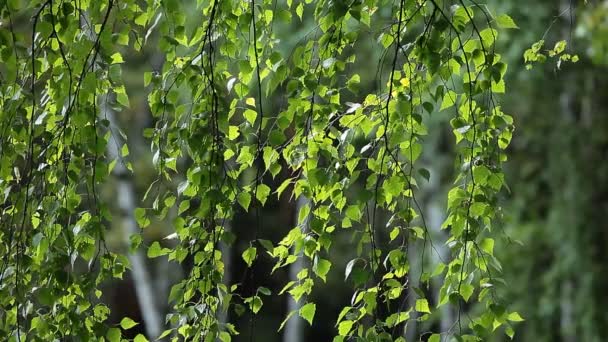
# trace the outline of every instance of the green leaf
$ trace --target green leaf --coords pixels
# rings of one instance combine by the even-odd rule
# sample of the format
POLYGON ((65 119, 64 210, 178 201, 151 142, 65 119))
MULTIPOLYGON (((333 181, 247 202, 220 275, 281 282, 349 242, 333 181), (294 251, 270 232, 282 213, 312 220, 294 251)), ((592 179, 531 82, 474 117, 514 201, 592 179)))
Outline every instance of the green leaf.
POLYGON ((506 29, 517 29, 519 28, 516 24, 514 20, 508 15, 507 14, 503 14, 496 17, 496 21, 499 27, 506 29))
POLYGON ((461 284, 460 289, 460 293, 463 298, 466 301, 464 302, 468 302, 468 301, 474 292, 474 288, 472 285, 468 284, 461 284))
POLYGON ((415 310, 418 312, 427 313, 431 313, 428 302, 426 299, 422 298, 423 299, 417 299, 415 305, 415 310))
POLYGON ((495 44, 498 38, 498 31, 492 28, 486 28, 480 32, 480 36, 484 45, 486 49, 490 47, 495 44))
POLYGON ((255 125, 255 122, 257 118, 257 112, 251 109, 246 109, 243 114, 243 115, 248 122, 253 126, 255 125))
POLYGON ((110 328, 107 333, 106 336, 109 341, 110 342, 120 342, 121 338, 121 330, 117 328, 110 328))
POLYGON ((230 334, 229 333, 225 331, 221 331, 220 333, 219 331, 219 338, 221 342, 231 342, 232 339, 230 334))
POLYGON ((349 333, 354 323, 354 322, 349 320, 345 320, 340 323, 338 327, 339 335, 343 336, 347 336, 349 333))
POLYGON ((485 252, 491 255, 493 255, 494 245, 494 240, 490 238, 485 238, 480 244, 480 248, 485 252))
POLYGON ((135 18, 134 23, 140 26, 145 26, 147 22, 148 18, 148 14, 146 13, 141 13, 135 18))
POLYGON ((348 218, 353 221, 359 221, 362 215, 360 208, 358 205, 352 205, 348 206, 345 213, 347 218, 348 218))
POLYGON ((248 192, 242 191, 244 192, 240 192, 237 196, 237 199, 238 203, 242 206, 245 211, 248 211, 251 200, 251 196, 248 192))
POLYGON ((511 326, 507 326, 505 329, 505 334, 511 339, 513 339, 515 333, 512 327, 511 326))
POLYGON ((271 169, 271 168, 274 164, 275 166, 279 156, 278 152, 271 147, 266 146, 268 147, 264 147, 263 152, 263 158, 266 169, 266 170, 271 169))
POLYGON ((245 303, 248 303, 251 310, 254 314, 257 314, 260 310, 263 305, 262 299, 258 296, 255 296, 245 299, 245 303))
POLYGON ((476 202, 471 205, 470 209, 470 213, 472 217, 478 217, 483 216, 484 213, 489 206, 487 203, 480 202, 476 202))
POLYGON ((257 253, 257 249, 254 247, 249 247, 242 253, 242 257, 243 259, 247 264, 247 265, 251 267, 256 257, 257 253))
POLYGON ((124 63, 124 61, 121 54, 118 51, 111 56, 111 64, 117 64, 124 63))
POLYGON ((146 210, 143 208, 136 208, 134 211, 134 215, 137 223, 141 229, 145 228, 151 223, 149 219, 146 216, 146 210))
POLYGON ((428 342, 441 342, 441 335, 437 334, 433 334, 429 337, 428 342))
POLYGON ((271 241, 263 239, 258 239, 258 241, 268 252, 272 253, 274 249, 274 247, 271 241))
POLYGON ((229 126, 229 130, 228 137, 230 140, 235 140, 240 134, 238 126, 229 126))
POLYGON ((384 33, 379 36, 379 40, 385 49, 392 45, 392 44, 394 40, 394 36, 391 34, 384 33))
POLYGON ((567 43, 565 40, 561 40, 557 42, 556 43, 552 51, 555 55, 561 54, 565 49, 567 47, 567 43))
POLYGON ((430 173, 427 169, 423 168, 419 168, 421 169, 418 169, 418 173, 428 182, 430 179, 430 173))
POLYGON ((150 258, 154 258, 162 256, 169 254, 171 250, 167 248, 161 248, 160 244, 158 241, 154 241, 151 246, 148 248, 147 255, 150 258))
POLYGON ((271 294, 271 293, 270 289, 269 289, 265 287, 259 287, 258 290, 258 292, 267 296, 270 296, 271 294))
POLYGON ((273 11, 269 10, 265 10, 264 12, 264 16, 265 20, 267 23, 271 23, 273 20, 273 11))
POLYGON ((356 93, 357 93, 359 89, 360 79, 360 75, 358 74, 354 74, 347 82, 347 87, 351 92, 356 93))
POLYGON ((134 338, 133 342, 148 342, 148 340, 143 334, 139 334, 134 338))
POLYGON ((307 303, 299 309, 299 315, 307 321, 308 321, 309 325, 313 326, 312 325, 316 310, 316 304, 314 303, 307 303))
POLYGON ((492 92, 501 94, 504 93, 505 93, 506 89, 505 88, 505 84, 504 80, 501 79, 499 82, 496 82, 492 81, 492 85, 491 88, 492 92))
POLYGON ((122 148, 121 149, 121 155, 123 158, 129 155, 129 151, 128 146, 127 144, 123 144, 122 148))
POLYGON ((270 187, 263 183, 258 185, 256 192, 256 197, 260 202, 263 206, 264 205, 267 199, 271 192, 271 191, 270 187))
POLYGON ((139 324, 128 317, 126 317, 121 320, 120 325, 124 330, 128 330, 139 324))
POLYGON ((396 313, 390 315, 386 320, 386 322, 387 326, 392 327, 393 327, 409 319, 409 311, 407 312, 402 312, 404 311, 396 313))
POLYGON ((391 241, 395 240, 399 235, 400 233, 400 228, 398 227, 396 227, 392 229, 389 235, 391 241))
POLYGON ((289 313, 286 317, 281 323, 277 331, 281 331, 287 322, 287 321, 298 311, 294 310, 290 312, 289 313))
POLYGON ((519 322, 524 320, 520 315, 518 312, 513 312, 509 314, 507 318, 510 321, 519 322))
POLYGON ((160 340, 166 337, 171 334, 174 330, 175 329, 166 329, 168 330, 164 330, 162 333, 156 340, 160 340))
POLYGON ((450 90, 444 95, 442 103, 440 107, 440 111, 442 111, 451 107, 456 103, 457 98, 457 94, 453 91, 450 90))
POLYGON ((326 281, 326 276, 330 269, 332 264, 329 260, 321 259, 319 258, 313 267, 313 270, 315 274, 325 281, 326 281))

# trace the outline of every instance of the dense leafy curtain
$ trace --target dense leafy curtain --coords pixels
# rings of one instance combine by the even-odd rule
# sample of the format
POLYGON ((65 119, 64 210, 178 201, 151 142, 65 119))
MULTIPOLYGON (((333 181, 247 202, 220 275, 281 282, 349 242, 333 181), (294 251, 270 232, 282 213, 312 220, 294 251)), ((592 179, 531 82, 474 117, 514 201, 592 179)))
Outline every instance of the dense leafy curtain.
MULTIPOLYGON (((142 74, 154 123, 140 134, 150 142, 156 176, 145 195, 145 204, 132 212, 141 230, 175 210, 173 246, 157 241, 145 246, 139 233, 131 236, 131 251, 143 248, 149 258, 165 257, 173 263, 189 263, 187 276, 172 286, 168 299, 172 305, 163 337, 226 342, 238 333, 233 324, 218 320, 221 311, 258 313, 270 296, 288 295, 301 303, 299 310, 288 313, 286 319, 303 319, 312 324, 323 303, 308 301, 308 295, 332 272, 341 273, 354 287, 352 302, 335 319, 337 342, 356 336, 365 341, 403 340, 404 326, 414 319, 421 323, 431 318, 441 305, 452 306, 456 313, 451 329, 442 332, 429 325, 419 334, 434 342, 451 335, 464 340, 482 340, 494 331, 514 335, 510 322, 523 320, 500 300, 500 264, 494 257, 494 223, 499 213, 496 195, 505 184, 501 166, 513 131, 513 119, 502 111, 497 97, 504 92, 507 67, 494 47, 501 30, 518 27, 508 15, 492 13, 489 7, 465 0, 244 1, 228 0, 196 1, 9 1, 1 2, 1 130, 0 191, 3 195, 0 218, 0 338, 13 341, 66 339, 119 341, 122 333, 137 324, 126 317, 118 327, 105 324, 110 310, 100 299, 102 282, 122 276, 130 266, 125 252, 109 252, 104 240, 114 202, 100 200, 99 191, 117 165, 133 172, 128 146, 122 143, 117 159, 107 158, 107 146, 115 134, 108 118, 99 115, 102 97, 118 113, 130 104, 122 73, 123 57, 149 48, 164 56, 162 67, 142 74), (444 228, 448 233, 449 257, 428 270, 425 260, 436 252, 418 196, 419 185, 435 175, 418 165, 430 115, 448 116, 457 150, 444 228), (223 283, 224 265, 219 242, 230 244, 237 237, 223 226, 238 210, 256 216, 247 249, 239 252, 248 270, 230 284, 223 283), (306 196, 295 226, 283 228, 282 240, 265 240, 260 211, 275 196, 293 201, 306 196), (307 260, 297 277, 276 294, 253 277, 259 258, 270 258, 276 263, 270 274, 303 258, 307 260), (332 240, 345 235, 352 239, 352 258, 343 271, 332 264, 332 240), (283 27, 313 21, 312 28, 293 46, 285 45, 283 27), (409 245, 420 240, 417 287, 410 278, 409 245), (375 70, 373 79, 365 79, 352 68, 357 62, 375 70), (437 300, 428 286, 435 276, 443 280, 437 300), (371 46, 380 58, 367 59, 360 46, 371 46), (390 239, 377 238, 384 230, 390 239), (482 303, 472 311, 472 302, 482 303)), ((255 318, 252 314, 248 330, 255 336, 255 318)))

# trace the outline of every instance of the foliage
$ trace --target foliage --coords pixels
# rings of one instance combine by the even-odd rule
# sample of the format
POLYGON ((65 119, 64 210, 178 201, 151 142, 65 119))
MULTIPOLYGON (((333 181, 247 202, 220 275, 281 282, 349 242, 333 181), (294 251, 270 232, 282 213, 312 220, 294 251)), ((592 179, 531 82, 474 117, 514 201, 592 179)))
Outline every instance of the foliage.
POLYGON ((544 40, 540 40, 533 44, 530 49, 526 50, 524 54, 524 60, 528 63, 530 63, 526 65, 527 70, 532 68, 532 62, 537 62, 541 63, 545 62, 549 58, 557 58, 557 68, 560 69, 562 62, 572 61, 574 63, 578 62, 579 58, 577 55, 573 55, 564 52, 566 49, 567 43, 565 40, 561 40, 556 43, 553 49, 547 50, 546 53, 543 51, 541 51, 545 42, 544 40))
MULTIPOLYGON (((496 246, 497 253, 504 266, 503 275, 510 286, 506 294, 513 309, 519 310, 527 320, 517 328, 518 341, 551 341, 563 340, 602 341, 608 332, 607 318, 602 309, 607 304, 603 290, 606 286, 605 268, 606 263, 604 219, 599 216, 605 204, 606 165, 602 156, 605 150, 607 136, 604 93, 607 85, 604 75, 606 71, 603 47, 607 41, 603 28, 606 16, 606 5, 598 1, 567 11, 568 1, 557 3, 553 1, 536 2, 534 9, 525 10, 527 2, 513 2, 508 10, 516 18, 519 25, 530 30, 530 37, 515 36, 508 43, 513 46, 526 45, 542 36, 552 46, 553 42, 568 39, 568 48, 578 52, 581 59, 575 64, 564 63, 558 72, 554 60, 542 65, 534 65, 532 72, 520 72, 514 62, 510 66, 510 74, 519 76, 510 80, 510 96, 503 101, 504 106, 517 113, 518 133, 512 145, 508 166, 505 171, 513 195, 505 209, 512 222, 505 227, 508 235, 518 238, 512 243, 496 246), (547 25, 553 18, 556 24, 549 31, 547 25), (519 7, 519 14, 512 11, 519 7)), ((520 49, 510 48, 520 54, 520 49)))
MULTIPOLYGON (((351 235, 357 252, 345 270, 347 280, 355 285, 352 303, 336 318, 336 340, 403 341, 403 327, 410 319, 427 320, 443 305, 454 305, 459 313, 453 329, 430 336, 435 341, 442 334, 465 340, 482 340, 500 327, 513 337, 511 322, 521 321, 519 314, 508 311, 498 295, 500 264, 494 257, 493 223, 499 211, 495 196, 505 185, 501 166, 513 131, 513 121, 497 104, 497 95, 505 92, 506 65, 494 48, 500 30, 518 27, 507 15, 494 16, 475 2, 436 0, 391 2, 382 0, 280 2, 223 0, 197 1, 195 18, 186 17, 186 5, 176 0, 156 1, 27 1, 11 0, 2 2, 2 85, 0 189, 4 195, 1 218, 0 338, 9 340, 96 339, 120 340, 122 331, 105 323, 110 309, 99 300, 103 281, 122 276, 130 266, 124 254, 109 252, 104 243, 105 228, 112 219, 107 204, 99 200, 98 189, 118 162, 130 167, 126 144, 118 161, 103 159, 107 144, 112 143, 108 120, 98 116, 99 106, 110 106, 118 111, 130 105, 121 74, 124 51, 137 51, 153 43, 166 59, 161 69, 144 74, 154 126, 143 133, 151 141, 157 178, 145 193, 152 205, 135 211, 142 230, 154 219, 164 219, 173 207, 180 214, 172 221, 179 244, 171 249, 156 242, 147 247, 135 236, 131 248, 145 248, 149 258, 165 256, 175 263, 193 262, 188 277, 173 286, 168 299, 174 307, 167 321, 173 328, 162 334, 189 340, 228 341, 238 333, 233 325, 216 319, 220 311, 259 313, 270 290, 251 281, 259 258, 273 258, 277 270, 305 257, 311 264, 280 292, 302 301, 332 271, 331 243, 339 235, 351 235), (410 289, 408 247, 415 239, 433 247, 417 196, 419 184, 434 176, 417 165, 427 128, 425 121, 431 115, 449 115, 458 150, 453 188, 448 192, 448 215, 444 225, 452 258, 421 274, 421 288, 410 289), (241 209, 261 219, 259 212, 274 196, 305 197, 310 201, 299 213, 300 222, 279 241, 267 241, 257 225, 252 228, 254 238, 241 254, 249 270, 240 283, 223 284, 224 265, 218 243, 235 240, 223 223, 241 209), (370 37, 383 52, 374 80, 364 80, 350 68, 360 58, 359 48, 370 37), (278 26, 294 24, 311 17, 315 26, 292 51, 284 52, 278 26), (437 302, 425 288, 433 276, 444 280, 437 302), (376 230, 390 230, 391 243, 382 244, 374 238, 376 230), (483 310, 463 315, 470 302, 481 302, 483 310), (374 91, 362 92, 361 82, 376 82, 374 91), (415 305, 407 309, 408 293, 416 296, 415 305), (32 18, 28 26, 18 25, 17 18, 32 18), (388 222, 379 222, 380 212, 390 214, 388 222)), ((320 303, 307 302, 296 315, 312 324, 320 303)), ((119 326, 128 330, 137 323, 125 318, 119 326)))

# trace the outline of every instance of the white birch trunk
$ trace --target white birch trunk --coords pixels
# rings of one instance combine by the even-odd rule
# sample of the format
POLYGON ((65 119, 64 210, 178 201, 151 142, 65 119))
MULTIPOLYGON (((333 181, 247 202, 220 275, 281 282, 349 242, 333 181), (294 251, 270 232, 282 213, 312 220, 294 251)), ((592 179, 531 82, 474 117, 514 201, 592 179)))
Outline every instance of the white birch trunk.
MULTIPOLYGON (((120 157, 120 153, 123 142, 118 131, 118 126, 116 121, 115 114, 108 103, 108 95, 102 97, 100 108, 101 108, 101 116, 110 122, 110 141, 108 142, 107 149, 109 159, 117 161, 112 173, 116 180, 116 190, 117 202, 120 214, 118 218, 125 246, 130 246, 130 236, 139 233, 139 229, 134 214, 137 202, 134 187, 128 171, 120 157)), ((131 272, 137 298, 145 325, 146 333, 149 338, 156 338, 162 331, 162 324, 161 315, 156 305, 156 298, 148 271, 146 265, 146 260, 142 251, 138 250, 134 253, 128 255, 131 265, 131 272)))
MULTIPOLYGON (((407 304, 409 308, 414 308, 416 299, 418 298, 418 294, 413 289, 414 287, 418 287, 418 282, 420 271, 419 263, 421 251, 416 242, 409 242, 407 257, 410 264, 410 270, 408 276, 408 285, 407 304)), ((418 325, 416 320, 417 314, 413 309, 410 313, 410 318, 404 328, 403 334, 404 334, 406 341, 414 341, 416 340, 418 325)))
MULTIPOLYGON (((448 262, 450 257, 449 251, 445 243, 446 238, 445 234, 441 231, 441 227, 445 218, 445 210, 439 201, 440 193, 439 175, 438 168, 431 167, 429 171, 434 179, 431 179, 430 198, 427 207, 428 228, 434 240, 435 251, 430 252, 434 255, 432 269, 441 262, 448 262)), ((440 314, 440 331, 445 332, 449 331, 455 320, 454 313, 450 305, 444 305, 439 308, 440 314)), ((435 301, 439 303, 439 291, 443 284, 442 278, 436 278, 432 280, 435 301)))
MULTIPOLYGON (((283 337, 283 342, 303 342, 303 320, 295 314, 286 322, 285 331, 283 337)), ((296 261, 290 265, 289 272, 290 281, 297 281, 297 275, 305 266, 304 256, 300 255, 296 261)), ((309 204, 310 200, 301 194, 296 203, 295 218, 294 222, 298 222, 299 213, 301 209, 309 204)), ((288 313, 299 310, 300 304, 290 297, 288 297, 288 313)), ((302 229, 303 233, 308 232, 308 218, 305 218, 302 224, 302 229)))
MULTIPOLYGON (((232 251, 231 246, 221 241, 219 244, 223 262, 224 266, 224 272, 223 283, 229 288, 232 280, 231 273, 231 263, 232 251)), ((229 319, 228 312, 224 311, 220 308, 217 315, 219 323, 223 324, 227 323, 229 319)), ((232 230, 232 220, 226 219, 224 223, 224 230, 228 232, 232 230)))

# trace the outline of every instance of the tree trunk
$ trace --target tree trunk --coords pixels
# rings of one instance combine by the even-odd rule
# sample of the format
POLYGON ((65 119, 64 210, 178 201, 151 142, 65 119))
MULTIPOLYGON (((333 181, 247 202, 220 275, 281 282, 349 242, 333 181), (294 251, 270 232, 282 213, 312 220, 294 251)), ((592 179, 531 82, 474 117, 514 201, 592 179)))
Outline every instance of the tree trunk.
MULTIPOLYGON (((107 146, 108 158, 117 161, 112 173, 116 181, 116 191, 119 213, 119 225, 122 233, 125 246, 130 246, 130 235, 141 233, 133 213, 136 208, 136 195, 130 174, 120 156, 121 147, 124 143, 118 133, 118 127, 113 109, 108 105, 109 96, 107 95, 101 98, 101 117, 110 121, 110 140, 107 146)), ((141 250, 137 250, 134 254, 128 254, 131 265, 131 273, 140 309, 144 321, 147 337, 156 338, 162 331, 162 324, 161 315, 155 303, 156 298, 146 264, 146 258, 141 250)))
MULTIPOLYGON (((576 341, 576 336, 574 332, 574 295, 572 279, 563 279, 560 288, 560 332, 564 342, 572 342, 576 341)), ((575 114, 572 106, 573 102, 574 92, 573 86, 577 86, 573 82, 569 82, 564 84, 559 100, 561 112, 566 122, 575 122, 575 114)), ((570 0, 561 0, 560 7, 560 13, 568 13, 565 11, 572 11, 570 0)), ((561 35, 571 43, 570 39, 570 25, 574 25, 573 21, 564 25, 561 35)), ((571 179, 569 178, 568 185, 573 186, 571 179)), ((573 20, 574 13, 568 12, 572 17, 573 20)))
MULTIPOLYGON (((295 314, 286 322, 285 331, 283 337, 283 342, 303 342, 303 320, 295 314)), ((304 256, 300 255, 296 261, 290 265, 289 272, 290 281, 297 281, 297 275, 305 266, 304 256)), ((301 194, 296 203, 296 209, 294 213, 295 218, 294 221, 297 225, 300 210, 307 205, 309 205, 310 200, 301 194)), ((288 297, 288 313, 299 310, 300 304, 290 297, 288 297)), ((302 228, 303 233, 308 232, 308 218, 305 217, 302 228)))
MULTIPOLYGON (((410 269, 408 275, 408 286, 407 303, 409 308, 414 308, 417 297, 418 299, 418 295, 413 288, 414 288, 419 286, 418 282, 420 271, 419 263, 422 250, 417 242, 411 241, 408 244, 408 253, 407 257, 410 264, 410 269)), ((418 325, 416 319, 418 313, 411 309, 410 318, 405 326, 403 331, 406 341, 414 341, 417 334, 418 325)))
MULTIPOLYGON (((444 160, 445 152, 441 150, 440 145, 442 129, 438 124, 435 131, 439 133, 430 136, 428 147, 430 157, 428 167, 430 175, 428 186, 425 191, 427 200, 425 205, 428 228, 431 238, 434 242, 434 250, 429 251, 433 257, 430 269, 432 270, 441 262, 448 264, 450 257, 450 252, 445 242, 447 238, 446 234, 442 231, 441 227, 445 219, 446 208, 443 206, 445 195, 441 181, 443 175, 441 171, 446 169, 444 160)), ((439 308, 440 314, 440 332, 446 332, 450 330, 455 321, 454 312, 450 305, 444 305, 439 308)), ((443 279, 439 277, 432 280, 432 286, 436 303, 439 303, 439 291, 443 284, 443 279)))
MULTIPOLYGON (((440 193, 438 184, 440 180, 431 180, 433 193, 430 194, 431 197, 427 206, 428 228, 433 237, 435 247, 437 254, 432 251, 434 257, 431 269, 434 269, 439 262, 447 262, 450 257, 448 248, 445 243, 445 234, 440 230, 445 217, 445 212, 439 200, 440 193)), ((445 332, 449 331, 455 320, 453 311, 450 305, 447 304, 440 307, 440 331, 445 332)), ((439 289, 443 286, 443 282, 441 278, 436 278, 432 280, 435 302, 439 303, 439 289)), ((440 177, 437 169, 430 167, 431 175, 436 175, 435 179, 440 177)))
MULTIPOLYGON (((224 265, 224 273, 223 282, 229 289, 231 282, 231 263, 232 251, 231 246, 221 241, 219 245, 224 265)), ((217 315, 218 317, 218 322, 223 325, 229 321, 228 311, 224 311, 220 308, 217 315)), ((232 221, 227 219, 224 223, 224 229, 228 232, 232 230, 232 221)))

